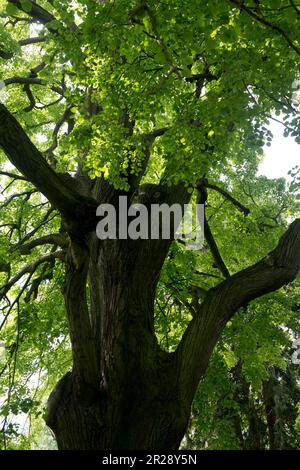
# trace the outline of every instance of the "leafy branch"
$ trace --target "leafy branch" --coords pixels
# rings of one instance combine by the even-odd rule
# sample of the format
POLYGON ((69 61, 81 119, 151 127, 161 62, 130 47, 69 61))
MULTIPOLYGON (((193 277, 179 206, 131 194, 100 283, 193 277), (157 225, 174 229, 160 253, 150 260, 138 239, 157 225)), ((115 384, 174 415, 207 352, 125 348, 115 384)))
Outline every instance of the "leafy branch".
POLYGON ((296 44, 293 41, 285 31, 281 27, 265 18, 265 17, 261 16, 255 11, 249 7, 245 5, 245 2, 240 0, 227 0, 231 3, 237 6, 242 11, 243 11, 260 23, 270 28, 274 31, 281 35, 289 46, 300 56, 300 47, 296 44))

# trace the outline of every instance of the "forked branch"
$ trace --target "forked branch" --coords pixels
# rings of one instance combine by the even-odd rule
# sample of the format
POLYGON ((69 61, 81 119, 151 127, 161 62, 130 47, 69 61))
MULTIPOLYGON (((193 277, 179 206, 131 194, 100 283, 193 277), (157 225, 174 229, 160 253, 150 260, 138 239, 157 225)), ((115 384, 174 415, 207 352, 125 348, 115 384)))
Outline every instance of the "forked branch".
POLYGON ((296 219, 290 226, 279 242, 276 248, 264 258, 255 264, 237 273, 213 288, 209 290, 203 302, 200 306, 197 314, 190 323, 176 352, 177 365, 181 379, 183 399, 190 404, 200 379, 205 371, 212 351, 219 338, 224 327, 237 310, 249 302, 261 296, 274 291, 289 283, 295 279, 300 269, 300 219, 296 219))

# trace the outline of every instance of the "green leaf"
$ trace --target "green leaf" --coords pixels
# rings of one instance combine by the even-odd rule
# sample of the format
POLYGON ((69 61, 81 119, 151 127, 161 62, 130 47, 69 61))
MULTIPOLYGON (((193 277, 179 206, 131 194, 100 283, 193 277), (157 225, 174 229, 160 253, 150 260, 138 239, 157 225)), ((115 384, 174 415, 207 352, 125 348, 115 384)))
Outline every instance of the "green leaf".
POLYGON ((20 0, 21 6, 24 11, 28 13, 31 11, 32 7, 32 2, 29 0, 20 0))
POLYGON ((17 15, 19 11, 17 7, 13 4, 11 3, 7 3, 6 8, 5 10, 8 15, 11 16, 15 16, 17 15))

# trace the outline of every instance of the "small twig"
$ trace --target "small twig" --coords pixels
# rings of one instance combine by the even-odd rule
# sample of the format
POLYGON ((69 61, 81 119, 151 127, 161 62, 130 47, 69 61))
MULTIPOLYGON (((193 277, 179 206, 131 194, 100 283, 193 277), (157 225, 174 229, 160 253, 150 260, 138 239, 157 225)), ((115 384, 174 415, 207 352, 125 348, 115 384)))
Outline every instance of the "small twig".
POLYGON ((243 213, 247 216, 250 212, 250 209, 246 207, 226 191, 223 189, 213 184, 211 184, 207 182, 206 185, 206 187, 214 190, 220 193, 221 194, 235 206, 237 207, 239 211, 243 213))
POLYGON ((295 44, 284 30, 279 26, 273 23, 267 19, 258 15, 257 13, 250 8, 245 5, 244 1, 236 0, 227 0, 231 3, 232 3, 248 14, 250 16, 265 26, 269 27, 274 31, 280 34, 284 39, 289 46, 299 55, 300 55, 300 47, 295 44))

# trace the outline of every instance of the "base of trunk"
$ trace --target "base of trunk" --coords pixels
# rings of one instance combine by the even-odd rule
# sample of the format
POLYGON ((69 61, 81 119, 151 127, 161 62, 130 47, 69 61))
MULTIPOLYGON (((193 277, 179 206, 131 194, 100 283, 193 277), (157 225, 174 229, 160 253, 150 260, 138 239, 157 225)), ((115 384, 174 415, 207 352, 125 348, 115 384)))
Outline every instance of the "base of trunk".
MULTIPOLYGON (((75 389, 72 374, 68 372, 57 385, 49 398, 46 422, 55 434, 59 450, 174 450, 178 449, 187 428, 189 417, 189 412, 184 411, 182 404, 177 400, 164 397, 160 400, 147 398, 143 401, 136 402, 133 391, 131 400, 112 407, 107 394, 105 398, 86 384, 79 396, 75 389)), ((115 396, 110 401, 115 402, 115 396)))

